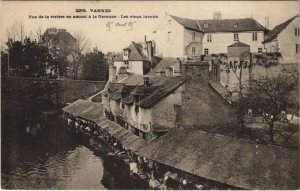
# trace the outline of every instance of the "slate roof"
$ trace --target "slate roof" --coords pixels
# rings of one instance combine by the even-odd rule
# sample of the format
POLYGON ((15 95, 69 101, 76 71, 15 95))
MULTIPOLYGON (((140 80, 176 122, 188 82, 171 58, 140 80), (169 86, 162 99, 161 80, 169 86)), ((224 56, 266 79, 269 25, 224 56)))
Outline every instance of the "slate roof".
POLYGON ((211 20, 197 20, 185 18, 178 17, 171 15, 170 15, 173 19, 183 26, 188 29, 206 33, 223 32, 234 32, 255 31, 266 31, 267 29, 265 28, 254 19, 250 18, 236 19, 231 19, 211 20))
MULTIPOLYGON (((150 61, 147 55, 145 55, 143 51, 143 47, 142 45, 138 43, 133 42, 127 47, 123 49, 128 49, 129 51, 129 55, 128 60, 133 61, 150 61)), ((123 57, 115 57, 115 59, 113 60, 119 61, 123 61, 123 57)))
POLYGON ((171 17, 180 24, 186 28, 192 30, 200 32, 202 32, 204 31, 199 28, 196 20, 185 18, 178 17, 176 16, 170 15, 170 17, 171 17))
POLYGON ((157 88, 153 91, 152 91, 150 95, 146 97, 136 104, 139 105, 141 107, 145 108, 149 108, 165 97, 172 93, 181 86, 184 82, 184 80, 180 77, 167 77, 163 78, 160 78, 160 83, 162 83, 162 85, 157 88))
POLYGON ((122 102, 128 104, 132 104, 134 101, 134 95, 139 95, 141 100, 136 104, 145 108, 149 108, 168 95, 173 92, 184 83, 183 79, 179 77, 172 77, 150 76, 146 76, 149 77, 149 86, 144 85, 144 75, 133 75, 126 78, 122 81, 118 83, 110 83, 108 89, 110 93, 110 98, 114 100, 121 100, 123 92, 123 97, 122 102), (122 92, 125 88, 127 90, 122 92))
POLYGON ((273 30, 269 31, 265 37, 264 41, 262 42, 264 43, 269 42, 275 39, 276 37, 277 39, 278 34, 282 32, 296 17, 299 17, 299 15, 297 15, 280 24, 276 26, 273 30))
POLYGON ((231 19, 211 20, 199 20, 198 22, 201 28, 205 33, 222 32, 235 32, 254 31, 265 31, 266 29, 254 19, 250 18, 245 18, 241 19, 231 19), (205 27, 205 25, 208 25, 208 27, 205 27))
POLYGON ((292 149, 276 146, 260 144, 232 137, 208 133, 190 128, 172 128, 169 132, 153 141, 147 146, 138 152, 139 155, 158 162, 204 178, 241 188, 250 189, 299 189, 299 158, 297 149, 292 149))

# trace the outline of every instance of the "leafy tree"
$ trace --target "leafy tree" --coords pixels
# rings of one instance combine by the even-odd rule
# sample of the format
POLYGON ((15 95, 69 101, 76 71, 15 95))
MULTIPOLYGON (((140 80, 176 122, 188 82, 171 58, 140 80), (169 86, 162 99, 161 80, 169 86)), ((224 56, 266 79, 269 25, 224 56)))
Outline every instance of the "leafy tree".
POLYGON ((45 77, 49 77, 49 71, 53 66, 53 59, 49 52, 47 47, 42 46, 35 41, 31 41, 30 38, 25 38, 24 42, 16 41, 9 39, 7 43, 8 48, 7 53, 1 52, 4 57, 3 61, 7 67, 9 63, 9 67, 14 70, 17 76, 28 77, 36 77, 40 78, 45 77))
POLYGON ((106 81, 108 77, 108 65, 106 61, 106 59, 104 59, 104 55, 101 51, 100 53, 95 47, 94 51, 86 54, 83 61, 83 68, 82 79, 89 80, 93 80, 106 81))

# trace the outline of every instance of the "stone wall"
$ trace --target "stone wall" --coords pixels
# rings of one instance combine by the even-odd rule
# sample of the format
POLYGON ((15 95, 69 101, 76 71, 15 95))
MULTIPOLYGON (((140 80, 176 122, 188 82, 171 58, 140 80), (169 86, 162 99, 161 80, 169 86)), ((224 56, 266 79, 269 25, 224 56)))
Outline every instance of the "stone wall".
POLYGON ((36 83, 41 83, 41 86, 45 86, 47 84, 53 88, 53 92, 51 96, 52 101, 57 104, 57 98, 60 105, 62 105, 76 101, 78 99, 86 99, 91 96, 95 94, 103 89, 106 83, 105 81, 95 81, 73 80, 45 80, 30 78, 1 78, 1 90, 10 90, 6 92, 14 93, 21 92, 23 88, 29 87, 36 83))
POLYGON ((178 118, 177 121, 179 125, 196 126, 211 126, 213 129, 213 126, 235 126, 237 123, 236 112, 234 108, 223 98, 209 86, 208 81, 209 69, 207 64, 203 63, 195 63, 191 64, 187 63, 189 64, 183 66, 184 70, 182 75, 185 77, 186 81, 183 87, 182 98, 182 106, 176 109, 178 118))

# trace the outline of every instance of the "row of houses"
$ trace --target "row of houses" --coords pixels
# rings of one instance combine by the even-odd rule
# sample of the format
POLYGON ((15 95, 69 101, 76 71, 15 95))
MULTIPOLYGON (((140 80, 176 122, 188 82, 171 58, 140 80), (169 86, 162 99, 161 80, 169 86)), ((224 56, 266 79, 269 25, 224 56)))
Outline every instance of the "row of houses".
POLYGON ((280 52, 282 57, 281 62, 288 63, 298 63, 300 56, 300 46, 299 42, 300 28, 299 14, 290 19, 276 26, 273 30, 269 30, 252 18, 236 19, 225 19, 199 20, 183 18, 167 14, 166 15, 155 29, 151 35, 156 44, 155 51, 157 55, 164 57, 182 57, 189 58, 198 57, 202 55, 227 53, 227 47, 237 42, 240 42, 249 45, 251 53, 274 52, 280 52))
MULTIPOLYGON (((205 133, 198 127, 218 128, 225 132, 227 128, 238 128, 237 113, 232 103, 236 100, 234 96, 224 84, 222 73, 222 58, 207 57, 203 58, 202 54, 222 53, 230 55, 225 62, 230 65, 237 64, 236 58, 249 59, 249 52, 259 53, 266 51, 263 42, 268 31, 253 19, 209 20, 193 20, 167 15, 163 22, 154 31, 155 37, 153 41, 148 41, 145 36, 144 42, 133 42, 127 47, 123 49, 122 56, 114 58, 109 67, 109 81, 101 92, 102 98, 102 104, 94 107, 103 109, 103 114, 98 110, 94 113, 86 105, 87 111, 92 112, 93 120, 99 121, 100 126, 107 124, 108 128, 117 128, 129 137, 123 144, 128 148, 126 142, 135 143, 141 147, 134 152, 139 155, 181 171, 236 187, 250 189, 296 189, 299 185, 299 178, 297 157, 293 149, 264 145, 249 141, 227 136, 205 133), (287 159, 280 152, 286 153, 287 159)), ((281 31, 274 38, 281 38, 281 31)), ((92 104, 81 101, 85 105, 92 104)))

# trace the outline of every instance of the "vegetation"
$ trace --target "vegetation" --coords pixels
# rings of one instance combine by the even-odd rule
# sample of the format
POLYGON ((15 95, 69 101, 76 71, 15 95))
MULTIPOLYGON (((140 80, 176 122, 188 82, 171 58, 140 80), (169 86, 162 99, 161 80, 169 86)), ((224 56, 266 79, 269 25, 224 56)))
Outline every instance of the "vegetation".
POLYGON ((83 66, 82 79, 88 80, 99 81, 106 81, 108 78, 108 64, 107 64, 105 59, 104 58, 104 54, 101 52, 96 48, 92 51, 94 52, 87 53, 84 57, 83 62, 83 66))
POLYGON ((251 116, 261 117, 268 128, 269 140, 272 143, 274 143, 274 137, 275 133, 279 134, 285 139, 284 142, 287 142, 289 137, 297 131, 293 124, 284 123, 284 118, 287 118, 283 115, 288 109, 289 98, 291 94, 296 88, 299 85, 297 80, 291 75, 279 75, 281 76, 269 77, 261 77, 257 79, 252 79, 249 86, 243 89, 242 95, 239 100, 238 105, 239 111, 241 118, 240 120, 242 129, 244 131, 247 121, 245 118, 246 115, 251 116))

